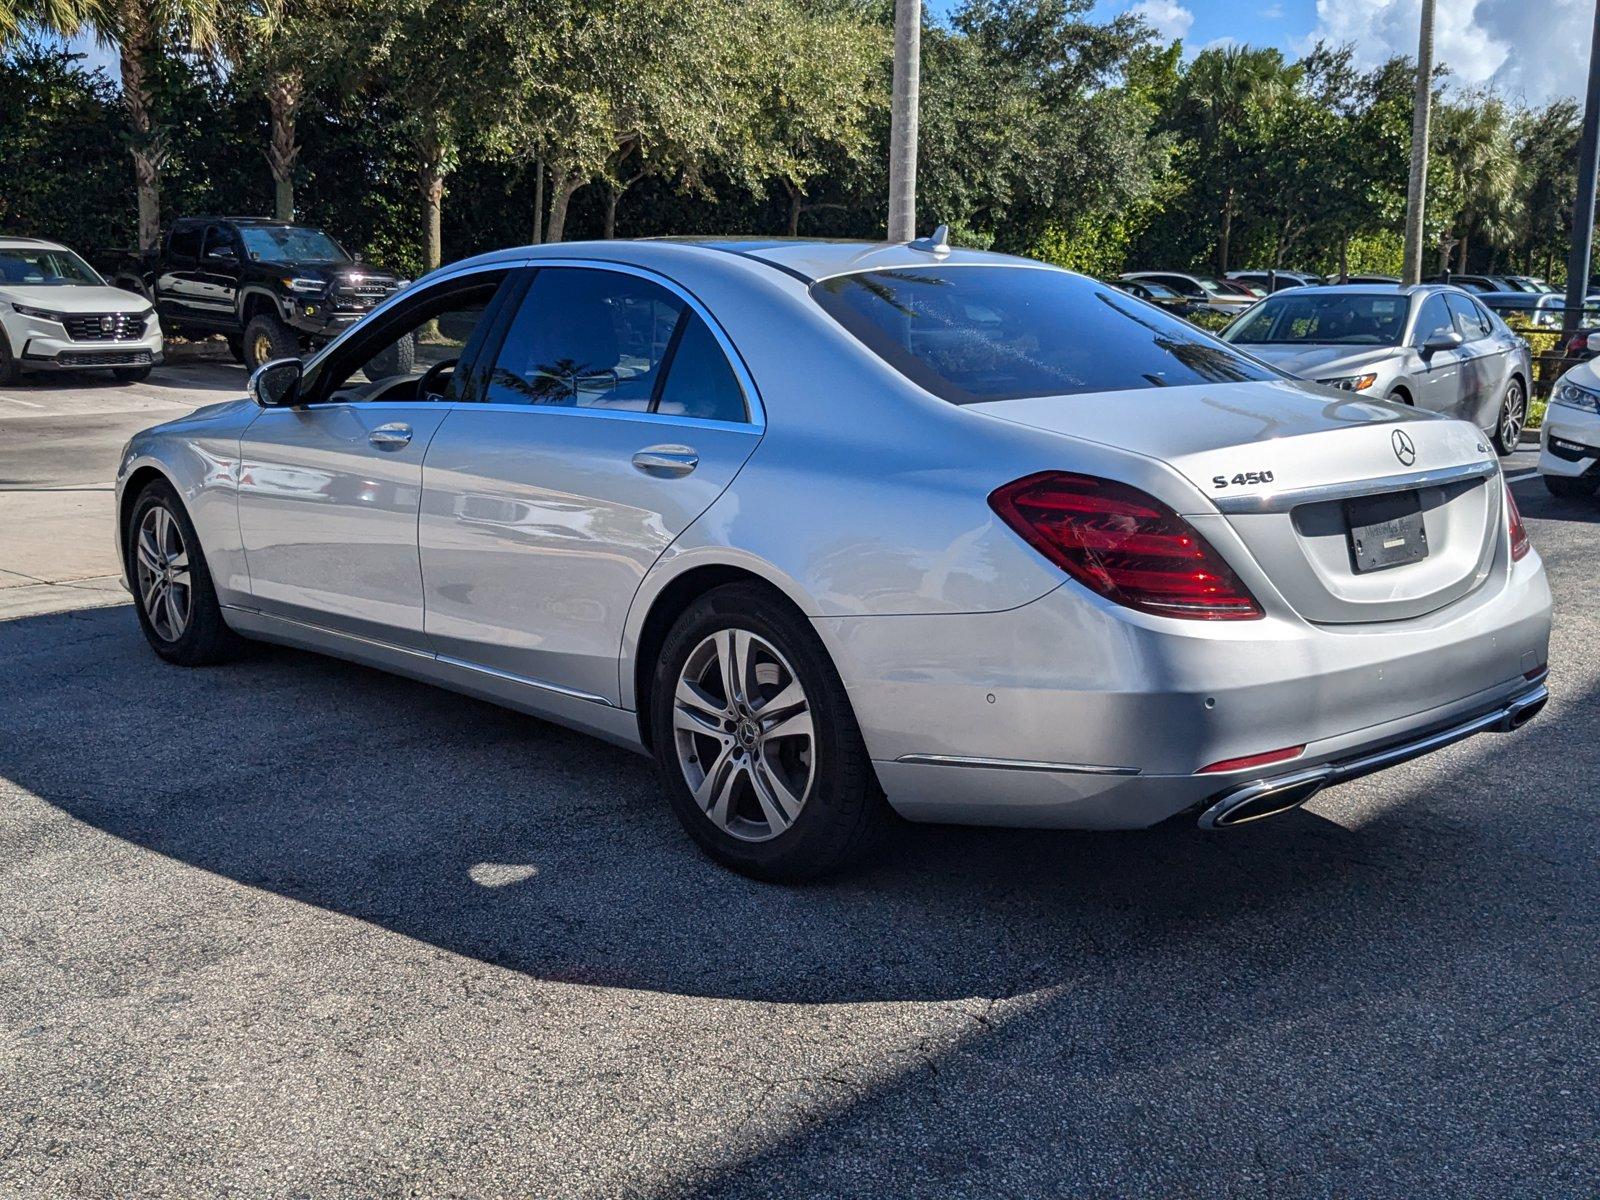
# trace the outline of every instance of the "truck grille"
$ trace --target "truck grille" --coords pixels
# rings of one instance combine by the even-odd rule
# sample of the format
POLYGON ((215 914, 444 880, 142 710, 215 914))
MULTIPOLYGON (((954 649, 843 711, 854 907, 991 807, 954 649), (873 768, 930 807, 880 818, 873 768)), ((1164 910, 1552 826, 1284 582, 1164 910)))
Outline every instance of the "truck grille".
POLYGON ((338 308, 364 310, 374 307, 395 290, 393 284, 379 280, 363 280, 357 281, 346 280, 335 283, 329 298, 338 308))
POLYGON ((108 341, 131 340, 142 337, 145 331, 146 315, 131 313, 109 313, 105 314, 69 314, 64 322, 69 338, 75 341, 108 341))

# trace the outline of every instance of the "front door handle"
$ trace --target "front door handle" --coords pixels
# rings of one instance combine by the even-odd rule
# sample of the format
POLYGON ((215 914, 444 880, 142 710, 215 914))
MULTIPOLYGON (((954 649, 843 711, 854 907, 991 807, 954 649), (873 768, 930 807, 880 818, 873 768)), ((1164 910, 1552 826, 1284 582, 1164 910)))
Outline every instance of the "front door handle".
POLYGON ((392 423, 376 427, 369 432, 368 439, 373 446, 384 451, 397 451, 407 446, 413 438, 413 430, 409 425, 402 423, 392 423))
POLYGON ((632 456, 632 463, 635 468, 646 474, 670 477, 679 477, 687 475, 695 469, 699 461, 697 453, 694 449, 681 445, 656 445, 641 449, 632 456))

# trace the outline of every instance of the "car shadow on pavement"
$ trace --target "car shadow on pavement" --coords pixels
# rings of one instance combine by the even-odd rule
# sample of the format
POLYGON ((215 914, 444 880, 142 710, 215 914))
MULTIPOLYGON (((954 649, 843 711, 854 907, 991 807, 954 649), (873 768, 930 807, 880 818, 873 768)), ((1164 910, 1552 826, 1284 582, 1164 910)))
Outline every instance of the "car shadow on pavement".
POLYGON ((1495 827, 1467 830, 1429 810, 1428 798, 1350 830, 1308 810, 1235 834, 1202 835, 1185 823, 1134 833, 1098 834, 904 827, 876 865, 848 877, 798 889, 761 885, 723 871, 700 856, 673 820, 648 760, 523 716, 429 687, 309 654, 261 646, 231 665, 192 672, 160 664, 143 644, 127 607, 17 620, 0 626, 0 648, 15 683, 0 722, 0 773, 81 821, 197 868, 387 927, 418 939, 537 977, 699 995, 796 1002, 1001 996, 1097 973, 1111 951, 1121 959, 1193 954, 1217 937, 1266 934, 1284 970, 1324 943, 1330 913, 1358 904, 1370 919, 1414 920, 1417 886, 1436 912, 1464 841, 1502 840, 1495 827))

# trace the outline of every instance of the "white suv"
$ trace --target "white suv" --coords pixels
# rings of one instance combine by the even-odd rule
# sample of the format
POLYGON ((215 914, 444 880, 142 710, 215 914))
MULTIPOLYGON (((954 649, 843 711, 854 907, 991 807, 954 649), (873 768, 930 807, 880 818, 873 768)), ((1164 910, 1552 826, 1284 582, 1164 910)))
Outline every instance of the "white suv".
POLYGON ((1594 495, 1600 486, 1600 380, 1599 359, 1590 359, 1571 368, 1555 382, 1542 426, 1539 470, 1548 489, 1555 495, 1567 498, 1580 498, 1594 495))
POLYGON ((0 385, 13 383, 24 369, 110 369, 119 380, 132 382, 144 379, 163 356, 163 338, 152 305, 143 297, 109 286, 96 271, 64 245, 33 238, 0 237, 0 385))

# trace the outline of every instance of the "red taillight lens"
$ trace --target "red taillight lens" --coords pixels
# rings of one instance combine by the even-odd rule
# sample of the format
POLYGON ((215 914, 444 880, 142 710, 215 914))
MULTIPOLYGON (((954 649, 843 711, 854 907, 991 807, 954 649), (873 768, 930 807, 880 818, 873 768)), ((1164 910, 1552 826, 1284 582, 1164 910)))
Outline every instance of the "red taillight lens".
POLYGON ((1511 557, 1513 561, 1518 561, 1525 557, 1531 548, 1531 543, 1513 495, 1507 483, 1505 490, 1508 518, 1511 557))
POLYGON ((1232 570, 1190 524, 1161 501, 1127 485, 1095 477, 1047 471, 1017 480, 992 492, 988 502, 1002 520, 1054 564, 1097 593, 1117 603, 1159 615, 1191 619, 1256 619, 1264 612, 1232 570))
POLYGON ((1290 760, 1300 756, 1305 749, 1304 744, 1263 753, 1215 762, 1201 768, 1198 773, 1217 773, 1237 771, 1269 765, 1290 760))

